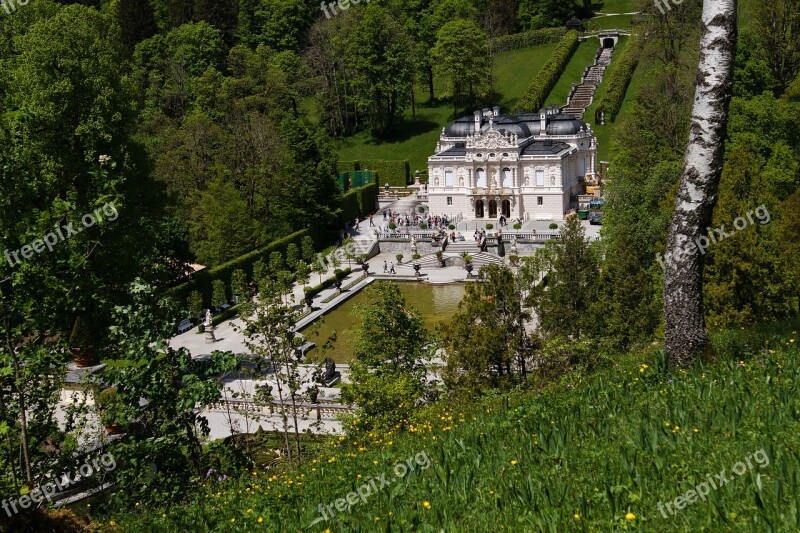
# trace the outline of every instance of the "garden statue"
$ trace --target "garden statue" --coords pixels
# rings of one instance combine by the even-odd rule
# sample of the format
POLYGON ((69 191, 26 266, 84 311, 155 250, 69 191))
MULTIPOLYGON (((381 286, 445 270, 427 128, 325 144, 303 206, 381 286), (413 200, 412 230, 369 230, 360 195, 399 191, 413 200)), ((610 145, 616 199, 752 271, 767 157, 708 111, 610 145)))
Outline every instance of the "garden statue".
POLYGON ((206 312, 205 318, 203 323, 205 331, 205 340, 207 344, 211 344, 217 341, 215 337, 214 331, 215 327, 213 324, 212 318, 210 310, 207 309, 206 312))

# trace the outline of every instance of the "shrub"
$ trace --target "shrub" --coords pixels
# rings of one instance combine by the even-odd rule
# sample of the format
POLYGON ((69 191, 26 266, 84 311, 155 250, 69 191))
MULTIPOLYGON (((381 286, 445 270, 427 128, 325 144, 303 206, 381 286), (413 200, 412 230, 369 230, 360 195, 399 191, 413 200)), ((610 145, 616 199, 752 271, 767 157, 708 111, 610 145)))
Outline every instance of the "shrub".
POLYGON ((402 253, 398 253, 396 256, 397 263, 401 263, 404 256, 402 253))
POLYGON ((339 202, 341 210, 339 218, 341 222, 353 222, 355 218, 374 211, 376 206, 378 189, 376 184, 371 183, 364 186, 352 190, 341 196, 339 202))
POLYGON ((91 342, 89 330, 87 325, 83 318, 79 316, 76 319, 73 326, 69 340, 69 344, 71 348, 79 349, 83 351, 87 350, 91 342))
POLYGON ((388 225, 388 226, 390 230, 394 230, 398 227, 397 226, 394 222, 390 222, 388 225))
POLYGON ((203 301, 202 296, 199 291, 192 291, 189 295, 187 299, 187 308, 189 313, 192 320, 196 319, 202 315, 203 311, 203 301))
POLYGON ((456 226, 452 224, 451 224, 447 227, 451 230, 455 230, 456 226))
POLYGON ((489 223, 490 224, 486 224, 486 229, 489 230, 493 229, 493 224, 489 223))
POLYGON ((608 89, 598 105, 598 110, 603 109, 606 114, 606 119, 610 122, 614 122, 620 110, 626 95, 628 87, 639 62, 639 50, 638 41, 635 37, 631 37, 617 61, 617 65, 608 82, 608 89))
POLYGON ((216 307, 221 306, 226 304, 228 300, 226 292, 226 285, 224 281, 217 279, 212 282, 212 305, 216 307))
POLYGON ((351 268, 346 268, 343 270, 335 270, 335 278, 330 278, 325 280, 319 285, 311 287, 304 287, 304 293, 306 297, 310 296, 313 297, 333 285, 336 280, 340 280, 348 276, 351 272, 351 268))
POLYGON ((516 230, 520 230, 522 228, 522 224, 520 223, 515 223, 513 226, 514 229, 516 230))
POLYGON ((412 256, 412 260, 414 260, 415 261, 420 259, 421 257, 422 256, 418 253, 414 253, 412 256))
POLYGON ((552 223, 549 225, 549 229, 553 230, 557 230, 558 228, 558 224, 554 223, 552 223))
POLYGON ((375 177, 376 184, 381 187, 388 182, 390 186, 397 187, 404 187, 410 183, 410 166, 408 160, 361 160, 359 161, 340 161, 338 164, 339 171, 351 171, 368 170, 372 172, 375 177))
POLYGON ((547 97, 555 86, 579 44, 579 33, 573 30, 568 32, 561 40, 545 64, 536 76, 524 95, 519 100, 515 108, 515 113, 536 112, 544 106, 547 97))
POLYGON ((427 229, 428 227, 426 223, 421 223, 420 226, 421 229, 427 229))

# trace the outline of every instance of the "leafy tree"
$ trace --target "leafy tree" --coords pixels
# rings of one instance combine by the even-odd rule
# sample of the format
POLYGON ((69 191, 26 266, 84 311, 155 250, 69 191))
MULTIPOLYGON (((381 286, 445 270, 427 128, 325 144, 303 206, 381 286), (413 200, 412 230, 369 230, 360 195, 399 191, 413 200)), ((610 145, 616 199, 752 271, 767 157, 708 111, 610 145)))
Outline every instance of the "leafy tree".
POLYGON ((290 270, 295 270, 300 259, 300 252, 298 246, 294 243, 290 243, 287 245, 286 256, 286 265, 290 270))
POLYGON ((310 236, 307 235, 302 238, 301 244, 302 252, 302 258, 305 262, 310 263, 312 262, 315 256, 315 248, 313 240, 310 236))
POLYGON ((304 261, 299 261, 296 266, 295 276, 296 280, 300 285, 305 286, 309 281, 310 268, 308 264, 304 261))
POLYGON ((199 291, 192 291, 187 298, 187 308, 192 319, 196 319, 202 316, 204 311, 202 295, 199 291))
POLYGON ((271 278, 277 279, 278 273, 283 269, 284 265, 284 261, 283 256, 280 251, 272 251, 269 257, 269 270, 271 278))
POLYGON ((321 254, 317 254, 314 258, 311 268, 312 272, 319 275, 319 283, 322 284, 322 275, 325 271, 325 265, 323 261, 323 258, 321 254))
POLYGON ((120 30, 120 42, 125 49, 132 53, 136 45, 140 42, 155 35, 157 31, 157 26, 152 5, 149 1, 127 0, 119 0, 116 5, 116 10, 117 20, 120 30))
POLYGON ((465 296, 451 320, 442 327, 439 337, 447 363, 444 375, 446 386, 458 392, 475 392, 486 388, 502 386, 525 378, 528 341, 524 326, 529 317, 523 309, 520 289, 511 270, 502 265, 486 265, 479 270, 478 279, 482 282, 468 284, 465 296))
POLYGON ((208 421, 195 407, 218 400, 222 385, 217 377, 237 367, 233 354, 214 351, 207 360, 195 360, 185 348, 174 350, 167 341, 173 334, 179 310, 165 299, 158 301, 152 287, 136 281, 131 288, 132 305, 117 308, 112 335, 121 353, 132 365, 106 370, 104 381, 116 388, 119 401, 120 420, 135 425, 135 431, 127 430, 127 438, 113 450, 119 465, 115 471, 115 478, 121 490, 117 492, 119 506, 130 506, 134 500, 143 504, 173 502, 183 498, 187 491, 196 490, 197 481, 205 477, 207 467, 201 441, 209 435, 208 421))
POLYGON ((249 297, 249 292, 246 272, 240 269, 236 269, 232 272, 231 279, 231 289, 233 296, 237 299, 237 303, 243 303, 247 301, 249 297))
POLYGON ((527 30, 564 26, 569 19, 575 15, 576 6, 574 2, 570 2, 561 0, 523 0, 519 3, 518 10, 518 19, 521 27, 527 30))
POLYGON ((408 307, 398 287, 393 284, 380 282, 369 288, 372 303, 357 310, 362 320, 355 333, 356 358, 351 364, 351 382, 342 386, 342 401, 358 405, 357 417, 365 419, 367 428, 388 428, 404 424, 414 411, 425 392, 425 363, 430 355, 430 338, 418 313, 408 307))
POLYGON ((226 286, 224 281, 217 279, 212 282, 212 306, 219 307, 228 303, 226 286))
POLYGON ((555 257, 552 264, 553 271, 548 275, 547 290, 534 294, 534 306, 540 325, 540 330, 544 336, 558 336, 577 339, 583 334, 586 328, 586 319, 585 314, 591 302, 595 281, 599 272, 596 254, 586 241, 584 230, 576 216, 568 218, 561 231, 561 238, 554 250, 555 257))
POLYGON ((779 89, 780 95, 800 73, 800 8, 800 0, 760 0, 756 3, 754 20, 756 29, 755 34, 759 39, 764 52, 763 56, 770 68, 779 89))
POLYGON ((193 16, 195 21, 205 21, 221 31, 225 43, 229 46, 233 44, 238 22, 238 0, 194 0, 193 16))
POLYGON ((262 43, 278 51, 295 51, 300 49, 306 33, 312 22, 313 18, 306 2, 302 0, 260 0, 252 3, 247 29, 243 34, 244 42, 252 47, 262 43))
POLYGON ((267 266, 263 260, 259 259, 253 263, 253 283, 258 287, 262 280, 263 279, 268 276, 268 270, 267 266))
POLYGON ((459 110, 467 106, 475 106, 488 94, 491 69, 488 40, 486 35, 475 22, 463 19, 457 19, 446 24, 438 31, 436 44, 431 51, 431 56, 438 74, 447 79, 453 96, 454 113, 458 114, 459 110))

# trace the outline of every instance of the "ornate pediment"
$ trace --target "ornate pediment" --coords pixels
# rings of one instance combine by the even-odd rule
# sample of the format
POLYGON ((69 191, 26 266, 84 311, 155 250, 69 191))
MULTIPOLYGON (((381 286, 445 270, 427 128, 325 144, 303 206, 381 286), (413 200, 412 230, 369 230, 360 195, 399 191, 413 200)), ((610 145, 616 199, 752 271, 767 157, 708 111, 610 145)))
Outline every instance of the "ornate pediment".
POLYGON ((486 132, 474 135, 468 138, 465 145, 468 149, 472 148, 479 149, 490 149, 517 148, 517 136, 511 133, 503 134, 496 130, 491 129, 486 132))

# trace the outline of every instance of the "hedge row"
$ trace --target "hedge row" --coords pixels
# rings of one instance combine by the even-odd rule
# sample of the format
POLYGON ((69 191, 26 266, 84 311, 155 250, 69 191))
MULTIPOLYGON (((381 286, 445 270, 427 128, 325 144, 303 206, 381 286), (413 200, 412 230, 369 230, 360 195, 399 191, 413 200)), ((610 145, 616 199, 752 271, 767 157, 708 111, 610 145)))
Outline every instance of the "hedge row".
POLYGON ((242 269, 250 280, 253 276, 253 264, 260 259, 268 263, 269 255, 275 251, 279 251, 285 256, 287 245, 294 242, 300 248, 303 237, 310 235, 315 243, 315 247, 321 249, 324 244, 322 236, 313 234, 309 229, 304 229, 271 243, 262 249, 256 250, 213 268, 203 270, 196 273, 191 280, 167 291, 166 295, 174 299, 180 304, 184 304, 192 291, 199 291, 203 298, 203 307, 210 307, 213 281, 222 280, 228 288, 231 284, 231 276, 234 270, 242 269))
POLYGON ((598 110, 605 110, 606 119, 610 122, 614 122, 621 108, 634 73, 639 63, 639 50, 637 38, 631 36, 625 48, 622 52, 617 60, 617 64, 614 71, 608 81, 608 89, 598 105, 598 110))
POLYGON ((340 202, 341 209, 340 216, 340 222, 353 223, 356 217, 362 218, 376 210, 377 198, 377 184, 371 183, 359 188, 352 190, 341 197, 340 202))
POLYGON ((381 186, 388 182, 391 187, 404 187, 410 183, 411 177, 410 165, 408 160, 360 160, 358 161, 339 161, 338 166, 339 172, 344 172, 364 170, 370 170, 375 176, 376 182, 381 186))
POLYGON ((346 268, 343 270, 335 270, 335 277, 324 280, 320 285, 304 288, 304 293, 306 298, 310 296, 313 298, 321 292, 333 285, 335 281, 344 279, 352 272, 351 268, 346 268))
POLYGON ((515 113, 536 112, 544 107, 546 99, 558 81, 579 45, 579 35, 577 31, 571 30, 563 37, 540 71, 535 75, 534 80, 515 107, 515 113))
POLYGON ((555 28, 546 28, 495 38, 490 40, 490 49, 493 54, 521 49, 540 45, 556 43, 563 37, 566 31, 562 26, 555 28))

